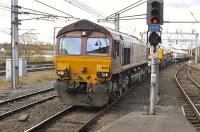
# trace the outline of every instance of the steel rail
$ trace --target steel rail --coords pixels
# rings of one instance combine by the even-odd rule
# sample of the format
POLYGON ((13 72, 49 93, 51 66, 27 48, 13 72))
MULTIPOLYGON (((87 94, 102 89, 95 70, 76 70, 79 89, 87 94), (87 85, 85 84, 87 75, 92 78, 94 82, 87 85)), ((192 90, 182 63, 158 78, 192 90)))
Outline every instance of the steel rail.
MULTIPOLYGON (((34 72, 39 71, 52 70, 56 67, 53 66, 48 66, 44 67, 40 67, 32 68, 27 68, 27 72, 34 72)), ((0 70, 0 75, 5 75, 6 73, 6 71, 4 70, 0 70)))
POLYGON ((196 74, 200 75, 200 73, 192 69, 189 70, 193 72, 196 74))
POLYGON ((53 96, 48 97, 44 99, 37 101, 34 102, 20 107, 6 112, 1 114, 0 115, 0 120, 1 120, 7 117, 8 116, 13 114, 19 111, 30 107, 35 105, 46 101, 54 98, 58 96, 57 95, 53 95, 53 96))
POLYGON ((195 105, 187 94, 183 87, 181 85, 179 81, 178 80, 178 76, 177 78, 179 71, 180 73, 180 70, 185 66, 181 66, 176 72, 175 77, 177 83, 181 91, 188 102, 190 106, 193 110, 195 113, 199 121, 200 119, 200 114, 198 110, 195 105))
POLYGON ((62 115, 68 113, 66 112, 71 112, 75 110, 76 110, 76 106, 72 105, 73 106, 70 106, 61 111, 50 117, 41 122, 30 128, 24 131, 25 132, 31 132, 36 131, 43 127, 54 120, 55 120, 61 116, 62 115))
POLYGON ((200 69, 195 67, 191 66, 190 70, 196 74, 200 75, 200 73, 198 71, 199 71, 200 71, 200 69), (198 70, 197 72, 196 69, 197 70, 198 70), (194 69, 195 69, 195 70, 194 70, 194 69))
POLYGON ((188 76, 193 83, 200 89, 200 84, 199 84, 191 77, 190 72, 191 69, 189 67, 188 72, 188 76))
POLYGON ((14 101, 28 97, 34 95, 45 92, 53 90, 55 88, 50 88, 46 89, 34 92, 27 94, 23 95, 13 98, 5 100, 0 102, 0 106, 6 103, 14 101))
MULTIPOLYGON (((32 67, 35 68, 41 67, 45 67, 56 66, 54 64, 50 64, 46 63, 48 64, 45 63, 43 64, 37 64, 27 65, 27 69, 32 68, 32 67)), ((7 68, 5 66, 1 66, 0 69, 1 70, 5 70, 7 68)))
POLYGON ((47 67, 42 67, 32 68, 28 68, 27 71, 29 72, 42 71, 48 70, 52 70, 56 67, 52 66, 45 66, 47 67))

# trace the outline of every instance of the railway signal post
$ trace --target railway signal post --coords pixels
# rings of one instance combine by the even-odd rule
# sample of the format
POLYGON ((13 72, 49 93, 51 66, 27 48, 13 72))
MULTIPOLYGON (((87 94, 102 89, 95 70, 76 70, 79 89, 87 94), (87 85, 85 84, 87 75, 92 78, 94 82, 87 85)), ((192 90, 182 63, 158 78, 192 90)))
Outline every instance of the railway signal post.
POLYGON ((155 114, 155 104, 157 103, 158 99, 158 85, 159 81, 158 76, 158 66, 157 47, 160 42, 161 44, 161 30, 160 32, 161 27, 160 27, 163 23, 163 0, 148 0, 147 3, 147 20, 148 30, 149 38, 147 39, 150 45, 152 50, 151 61, 151 80, 150 93, 150 97, 149 114, 151 115, 155 114))

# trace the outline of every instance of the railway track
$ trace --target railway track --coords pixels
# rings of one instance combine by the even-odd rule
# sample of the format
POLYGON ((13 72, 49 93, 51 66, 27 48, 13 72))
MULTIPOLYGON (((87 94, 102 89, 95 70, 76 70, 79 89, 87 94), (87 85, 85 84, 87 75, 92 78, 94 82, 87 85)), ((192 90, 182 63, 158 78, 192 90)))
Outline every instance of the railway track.
MULTIPOLYGON (((27 72, 34 72, 39 71, 52 70, 54 69, 54 65, 52 64, 44 64, 42 65, 36 65, 28 66, 27 68, 27 72)), ((5 68, 1 68, 0 71, 0 76, 7 74, 6 73, 6 72, 5 68)))
POLYGON ((51 91, 55 89, 53 88, 50 88, 46 89, 38 91, 33 92, 23 95, 8 99, 1 101, 0 102, 0 106, 6 103, 17 101, 17 100, 25 98, 31 96, 45 92, 51 91))
POLYGON ((52 116, 44 120, 37 124, 26 130, 24 131, 28 132, 45 131, 63 131, 61 130, 74 131, 83 132, 88 131, 89 128, 97 122, 99 118, 107 112, 114 106, 128 93, 138 84, 135 84, 119 98, 117 99, 113 102, 100 109, 100 108, 89 109, 86 107, 84 107, 70 106, 66 108, 52 116))
POLYGON ((48 118, 32 127, 24 131, 29 132, 46 131, 61 131, 65 130, 70 131, 79 131, 80 128, 82 128, 82 126, 90 120, 90 118, 94 116, 100 111, 102 111, 98 109, 100 108, 95 108, 89 109, 85 107, 70 106, 60 111, 54 115, 48 118))
POLYGON ((195 128, 199 131, 200 131, 200 86, 191 76, 191 70, 189 66, 183 65, 176 71, 175 78, 177 83, 179 87, 181 92, 185 99, 185 103, 183 104, 182 109, 184 114, 190 122, 190 123, 194 125, 195 128))
POLYGON ((31 107, 37 104, 43 103, 44 102, 48 100, 50 100, 56 97, 58 97, 57 96, 53 90, 53 88, 49 88, 47 89, 38 91, 16 97, 9 99, 4 100, 0 102, 0 120, 1 120, 15 113, 31 107))

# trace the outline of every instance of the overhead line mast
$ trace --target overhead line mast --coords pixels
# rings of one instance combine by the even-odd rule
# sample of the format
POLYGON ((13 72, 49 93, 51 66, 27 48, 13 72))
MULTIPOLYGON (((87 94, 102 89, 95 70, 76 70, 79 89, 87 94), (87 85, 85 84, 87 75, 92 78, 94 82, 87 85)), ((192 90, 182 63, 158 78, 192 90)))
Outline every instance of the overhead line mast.
POLYGON ((11 0, 11 46, 12 52, 11 69, 12 83, 12 87, 13 89, 17 89, 19 86, 19 70, 18 53, 18 42, 19 44, 18 35, 18 27, 19 23, 18 16, 18 0, 11 0))

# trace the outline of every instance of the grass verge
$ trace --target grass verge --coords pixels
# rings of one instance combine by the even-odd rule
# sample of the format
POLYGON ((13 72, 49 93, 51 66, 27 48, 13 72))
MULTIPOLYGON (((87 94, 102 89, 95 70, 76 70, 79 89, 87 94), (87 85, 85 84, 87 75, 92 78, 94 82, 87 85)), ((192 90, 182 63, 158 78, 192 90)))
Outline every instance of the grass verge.
MULTIPOLYGON (((45 81, 52 81, 56 79, 57 77, 56 73, 53 71, 39 71, 41 72, 37 72, 29 73, 26 75, 22 77, 20 77, 20 86, 27 86, 32 85, 36 83, 39 83, 45 81)), ((9 80, 4 79, 0 79, 0 89, 10 89, 11 87, 11 81, 9 80)))

